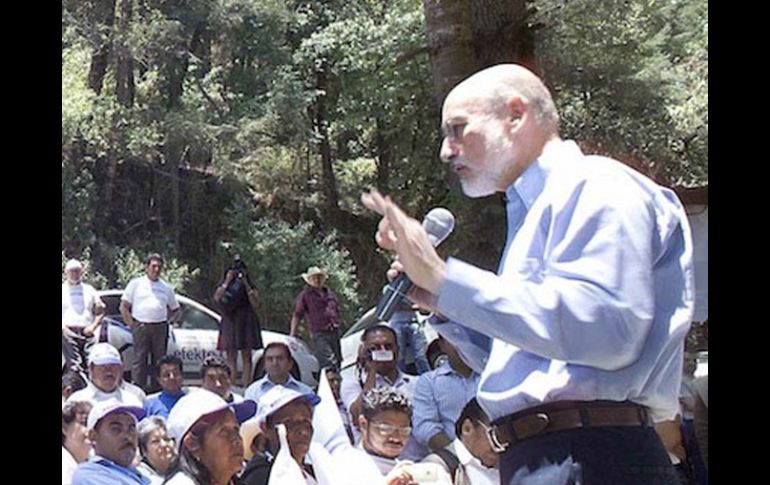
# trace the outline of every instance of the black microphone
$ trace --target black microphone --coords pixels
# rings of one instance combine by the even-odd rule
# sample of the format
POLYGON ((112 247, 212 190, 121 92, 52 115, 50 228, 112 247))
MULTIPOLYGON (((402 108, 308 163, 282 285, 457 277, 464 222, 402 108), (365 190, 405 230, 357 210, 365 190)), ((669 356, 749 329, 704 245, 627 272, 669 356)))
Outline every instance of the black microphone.
MULTIPOLYGON (((406 273, 402 273, 389 284, 383 288, 383 293, 378 303, 375 313, 376 318, 381 321, 388 321, 392 316, 396 309, 403 300, 409 301, 406 293, 412 288, 413 284, 406 273)), ((423 226, 428 234, 428 238, 433 246, 436 247, 448 237, 454 229, 455 219, 452 213, 448 210, 441 207, 437 207, 428 212, 423 221, 423 226)))

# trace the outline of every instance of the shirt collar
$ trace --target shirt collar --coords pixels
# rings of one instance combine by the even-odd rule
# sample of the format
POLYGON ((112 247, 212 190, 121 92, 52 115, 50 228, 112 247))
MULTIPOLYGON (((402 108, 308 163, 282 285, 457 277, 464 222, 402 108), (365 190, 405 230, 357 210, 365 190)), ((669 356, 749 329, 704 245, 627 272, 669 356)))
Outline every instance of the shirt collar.
POLYGON ((140 483, 144 484, 148 484, 151 482, 134 467, 125 467, 110 460, 100 455, 94 455, 91 462, 97 463, 108 468, 111 468, 125 474, 133 477, 137 479, 140 483))
POLYGON ((161 390, 161 391, 160 395, 164 397, 173 398, 180 398, 185 395, 185 390, 183 387, 178 394, 174 395, 174 394, 167 393, 165 390, 161 390))
POLYGON ((549 173, 557 168, 558 164, 581 157, 583 153, 574 141, 568 140, 557 142, 549 146, 548 151, 540 155, 505 191, 506 199, 510 201, 518 196, 529 210, 545 186, 545 182, 549 173))
POLYGON ((387 377, 377 373, 376 380, 380 380, 385 382, 391 385, 396 388, 408 382, 404 374, 398 369, 396 369, 397 374, 395 379, 392 383, 387 377))
POLYGON ((464 466, 468 465, 474 457, 465 446, 459 438, 456 438, 453 443, 456 455, 460 463, 464 466))
POLYGON ((290 373, 287 380, 285 383, 281 384, 275 382, 267 375, 265 375, 263 384, 261 385, 263 386, 266 384, 270 384, 271 387, 278 385, 282 385, 286 387, 287 387, 291 384, 296 384, 296 381, 290 373))

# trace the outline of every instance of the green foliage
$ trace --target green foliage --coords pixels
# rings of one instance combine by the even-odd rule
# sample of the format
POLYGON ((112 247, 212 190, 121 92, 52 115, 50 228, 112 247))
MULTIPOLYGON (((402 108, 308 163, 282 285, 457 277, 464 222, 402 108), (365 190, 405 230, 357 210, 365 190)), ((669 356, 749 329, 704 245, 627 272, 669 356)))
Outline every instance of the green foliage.
MULTIPOLYGON (((468 230, 451 239, 445 250, 486 266, 494 265, 499 228, 480 227, 483 213, 502 217, 500 204, 470 202, 448 187, 447 176, 438 159, 440 113, 432 92, 432 74, 421 2, 368 0, 333 1, 239 0, 136 3, 126 29, 122 29, 120 4, 94 0, 62 1, 62 253, 84 256, 105 286, 121 286, 142 270, 140 259, 148 250, 170 255, 165 274, 177 288, 208 304, 215 283, 231 259, 217 244, 224 239, 232 243, 253 269, 263 298, 259 311, 266 326, 285 331, 294 295, 304 285, 298 276, 314 263, 331 272, 330 283, 342 301, 346 326, 360 308, 376 301, 387 261, 372 243, 374 216, 360 207, 360 191, 377 184, 417 216, 438 203, 449 206, 468 230), (133 103, 117 103, 118 62, 122 55, 133 60, 133 103), (339 204, 331 212, 325 198, 321 151, 327 145, 339 204), (98 47, 109 47, 104 75, 100 78, 93 56, 98 47), (99 95, 88 86, 99 78, 99 95)), ((706 1, 533 0, 540 26, 538 50, 548 82, 555 88, 565 135, 588 143, 590 150, 613 155, 671 183, 697 184, 707 180, 708 113, 708 18, 706 1)))
POLYGON ((63 255, 65 249, 68 253, 77 254, 94 243, 96 237, 93 226, 95 214, 95 185, 91 171, 87 166, 74 166, 62 159, 62 239, 63 255))
POLYGON ((708 46, 707 35, 708 13, 706 0, 627 1, 623 0, 592 1, 534 0, 533 5, 539 10, 533 21, 539 23, 537 51, 547 80, 555 90, 562 121, 562 133, 585 143, 590 151, 606 154, 620 159, 667 184, 688 186, 708 184, 708 46))
POLYGON ((322 237, 315 236, 311 223, 302 223, 293 226, 283 221, 267 219, 251 220, 249 209, 239 203, 230 212, 230 232, 233 236, 226 243, 230 254, 220 253, 222 271, 232 263, 232 256, 239 254, 248 267, 250 278, 257 287, 260 298, 258 312, 263 328, 286 332, 288 328, 296 295, 306 286, 300 275, 311 266, 318 266, 324 269, 329 276, 327 284, 337 295, 340 305, 343 328, 349 327, 360 312, 357 280, 354 266, 347 251, 338 244, 336 232, 332 232, 322 237))
POLYGON ((86 48, 79 43, 63 51, 62 56, 62 144, 66 143, 77 135, 81 127, 87 120, 96 94, 87 87, 87 70, 89 54, 86 48))
MULTIPOLYGON (((124 288, 132 278, 140 276, 144 273, 144 265, 143 260, 146 255, 130 248, 119 248, 116 252, 114 259, 114 264, 117 275, 116 285, 120 288, 124 288)), ((177 258, 169 258, 164 256, 164 263, 161 277, 179 293, 185 293, 184 289, 189 281, 199 275, 199 268, 189 269, 187 264, 180 263, 177 258)))

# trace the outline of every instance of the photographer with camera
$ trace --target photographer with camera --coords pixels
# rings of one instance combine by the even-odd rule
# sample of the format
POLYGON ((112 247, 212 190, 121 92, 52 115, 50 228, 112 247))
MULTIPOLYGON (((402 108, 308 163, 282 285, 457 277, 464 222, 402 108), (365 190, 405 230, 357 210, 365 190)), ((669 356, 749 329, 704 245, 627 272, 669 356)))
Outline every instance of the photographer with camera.
POLYGON ((245 388, 250 382, 252 371, 251 351, 263 347, 260 324, 254 310, 258 299, 256 287, 250 280, 247 267, 239 255, 235 255, 233 264, 226 270, 222 281, 218 286, 213 297, 222 312, 217 345, 217 349, 225 351, 228 363, 233 373, 232 380, 233 384, 237 384, 237 355, 240 350, 243 371, 242 376, 242 384, 245 388))
MULTIPOLYGON (((394 330, 386 325, 380 324, 368 328, 364 331, 358 357, 357 370, 356 375, 343 377, 340 393, 343 401, 351 416, 351 420, 354 424, 354 433, 357 442, 359 434, 358 424, 362 409, 362 403, 363 395, 373 388, 391 388, 399 391, 411 400, 414 393, 416 378, 400 371, 397 366, 398 356, 398 341, 394 330)), ((427 455, 429 451, 415 440, 410 438, 398 458, 416 461, 427 455)))

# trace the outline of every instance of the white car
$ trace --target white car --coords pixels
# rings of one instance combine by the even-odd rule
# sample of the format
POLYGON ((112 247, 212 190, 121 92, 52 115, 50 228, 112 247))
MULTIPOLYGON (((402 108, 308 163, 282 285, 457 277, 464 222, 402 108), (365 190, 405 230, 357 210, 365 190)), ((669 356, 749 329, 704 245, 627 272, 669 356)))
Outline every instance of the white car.
MULTIPOLYGON (((200 385, 200 368, 203 360, 209 355, 218 354, 225 358, 224 353, 216 348, 220 315, 200 303, 185 296, 176 294, 180 307, 180 313, 170 335, 167 353, 176 355, 182 359, 185 385, 200 385)), ((131 331, 124 323, 118 309, 122 290, 107 290, 98 292, 106 306, 106 314, 96 339, 100 342, 108 342, 120 350, 127 372, 133 361, 133 341, 131 331)), ((265 346, 274 341, 283 342, 290 348, 294 362, 292 375, 314 389, 317 385, 319 373, 319 362, 302 340, 277 332, 262 330, 262 339, 265 346)), ((262 357, 263 349, 252 351, 253 372, 252 381, 264 376, 264 369, 262 357)), ((238 361, 238 376, 242 371, 239 356, 238 361)))
MULTIPOLYGON (((361 343, 361 337, 366 329, 377 324, 383 324, 387 325, 387 322, 378 320, 374 315, 376 307, 372 307, 359 318, 357 322, 346 331, 341 338, 341 352, 342 356, 341 375, 344 377, 354 372, 358 354, 358 349, 361 343)), ((427 343, 427 348, 425 354, 432 369, 435 368, 442 363, 446 356, 439 347, 437 339, 438 335, 431 325, 427 323, 427 316, 420 314, 419 319, 420 328, 424 335, 427 343)), ((413 356, 408 356, 406 363, 407 369, 414 367, 413 356)))

